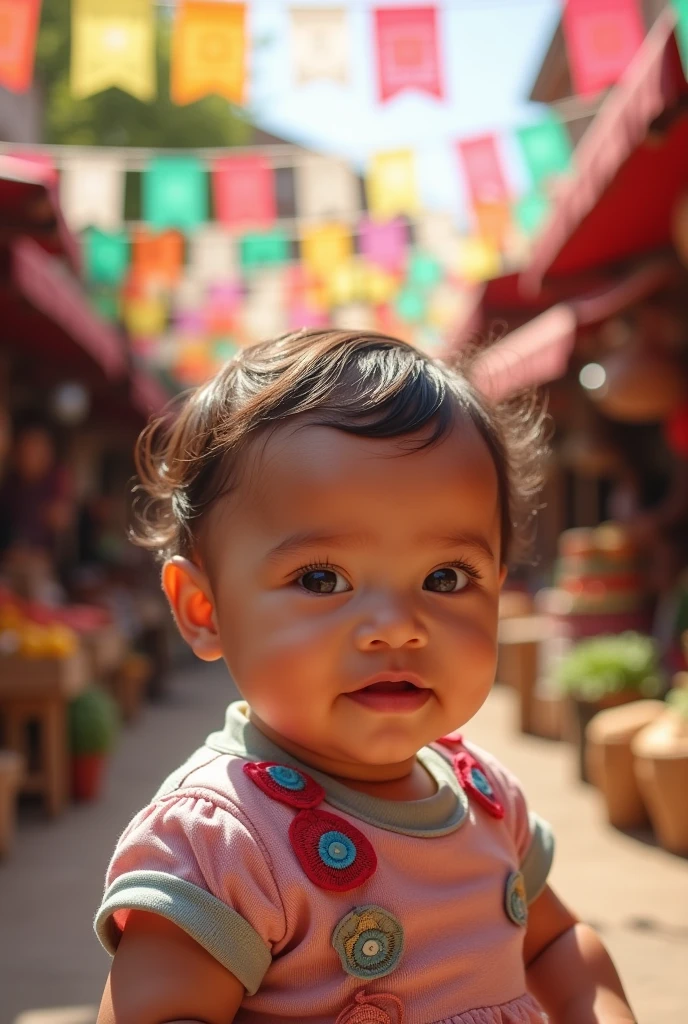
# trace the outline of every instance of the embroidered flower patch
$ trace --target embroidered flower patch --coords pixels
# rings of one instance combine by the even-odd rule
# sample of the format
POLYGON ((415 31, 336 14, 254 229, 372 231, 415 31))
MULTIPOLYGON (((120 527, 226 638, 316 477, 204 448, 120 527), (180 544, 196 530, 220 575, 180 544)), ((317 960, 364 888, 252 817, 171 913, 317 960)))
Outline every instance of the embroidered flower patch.
POLYGON ((369 905, 354 909, 341 920, 333 932, 332 943, 339 955, 345 972, 356 977, 369 979, 382 977, 392 972, 396 967, 402 954, 404 942, 403 930, 399 922, 392 914, 376 905, 369 905))

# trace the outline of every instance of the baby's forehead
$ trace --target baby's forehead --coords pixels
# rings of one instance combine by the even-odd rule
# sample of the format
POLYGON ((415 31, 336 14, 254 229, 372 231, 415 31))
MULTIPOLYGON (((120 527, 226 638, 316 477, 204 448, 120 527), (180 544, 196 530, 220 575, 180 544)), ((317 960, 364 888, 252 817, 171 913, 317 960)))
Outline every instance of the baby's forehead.
POLYGON ((282 519, 291 521, 299 518, 332 519, 355 513, 358 517, 387 515, 393 502, 420 516, 434 503, 450 508, 480 504, 485 521, 498 514, 498 490, 496 469, 486 443, 469 418, 455 421, 439 439, 431 442, 433 431, 431 424, 416 433, 385 438, 361 436, 311 421, 287 422, 263 432, 243 451, 231 491, 225 501, 224 513, 276 524, 282 519))

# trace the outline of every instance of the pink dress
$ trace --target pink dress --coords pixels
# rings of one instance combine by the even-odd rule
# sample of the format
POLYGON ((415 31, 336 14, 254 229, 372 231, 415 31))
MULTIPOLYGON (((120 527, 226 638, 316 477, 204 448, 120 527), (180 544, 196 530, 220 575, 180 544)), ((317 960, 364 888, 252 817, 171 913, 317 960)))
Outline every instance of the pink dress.
POLYGON ((422 749, 417 757, 437 782, 437 793, 426 799, 406 802, 388 801, 363 794, 301 764, 272 743, 248 721, 246 705, 239 701, 228 708, 226 725, 167 780, 153 801, 134 818, 119 840, 107 874, 105 894, 96 918, 96 932, 108 952, 114 953, 131 908, 160 913, 186 931, 244 984, 247 993, 235 1019, 240 1024, 272 1024, 282 1021, 341 1024, 539 1024, 548 1018, 526 990, 523 949, 528 904, 543 891, 553 855, 550 827, 529 811, 517 780, 491 756, 459 738, 422 749))

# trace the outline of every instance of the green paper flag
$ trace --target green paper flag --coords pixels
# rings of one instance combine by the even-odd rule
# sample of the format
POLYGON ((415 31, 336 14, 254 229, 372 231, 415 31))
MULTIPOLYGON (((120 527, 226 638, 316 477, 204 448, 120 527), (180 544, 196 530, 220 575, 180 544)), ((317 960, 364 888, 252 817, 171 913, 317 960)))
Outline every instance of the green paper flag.
POLYGON ((187 231, 192 230, 208 220, 208 188, 206 171, 203 164, 194 157, 155 157, 149 164, 143 175, 143 219, 155 229, 176 228, 187 231))
POLYGON ((421 292, 412 288, 405 288, 398 296, 395 303, 395 308, 398 315, 404 320, 410 322, 417 322, 424 318, 426 310, 426 305, 425 298, 421 292))
POLYGON ((109 322, 115 323, 119 321, 120 317, 120 302, 118 290, 102 287, 91 293, 90 297, 92 304, 100 316, 109 322))
POLYGON ((432 288, 441 281, 443 274, 442 268, 438 260, 427 254, 416 250, 412 255, 408 275, 410 283, 422 289, 432 288))
POLYGON ((542 193, 534 192, 521 198, 516 204, 515 213, 517 222, 526 235, 531 236, 538 231, 549 211, 550 205, 549 200, 542 193))
POLYGON ((552 176, 564 173, 569 167, 571 159, 571 143, 566 129, 562 123, 553 116, 540 123, 519 129, 517 133, 524 157, 534 185, 538 186, 552 176))
POLYGON ((88 228, 83 237, 85 272, 91 282, 99 284, 119 284, 125 276, 129 265, 129 241, 126 232, 107 233, 96 228, 88 228))
POLYGON ((245 235, 241 240, 240 247, 241 268, 247 271, 264 266, 279 265, 288 261, 290 257, 290 241, 282 230, 276 230, 265 233, 253 233, 245 235))
POLYGON ((677 19, 676 34, 678 45, 682 60, 684 71, 688 75, 688 0, 671 0, 677 19))

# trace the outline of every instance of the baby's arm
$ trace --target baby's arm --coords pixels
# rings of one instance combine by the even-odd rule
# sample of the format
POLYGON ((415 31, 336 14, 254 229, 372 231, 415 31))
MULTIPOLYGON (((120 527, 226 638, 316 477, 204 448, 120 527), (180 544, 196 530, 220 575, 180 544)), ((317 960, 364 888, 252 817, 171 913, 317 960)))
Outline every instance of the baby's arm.
POLYGON ((531 904, 524 948, 528 987, 551 1017, 551 1024, 633 1024, 635 1019, 625 996, 622 985, 608 952, 593 929, 577 920, 559 900, 550 888, 546 887, 540 896, 531 904))
POLYGON ((158 915, 132 910, 116 952, 101 1003, 97 1024, 231 1024, 244 996, 244 987, 233 975, 180 928, 158 915))

